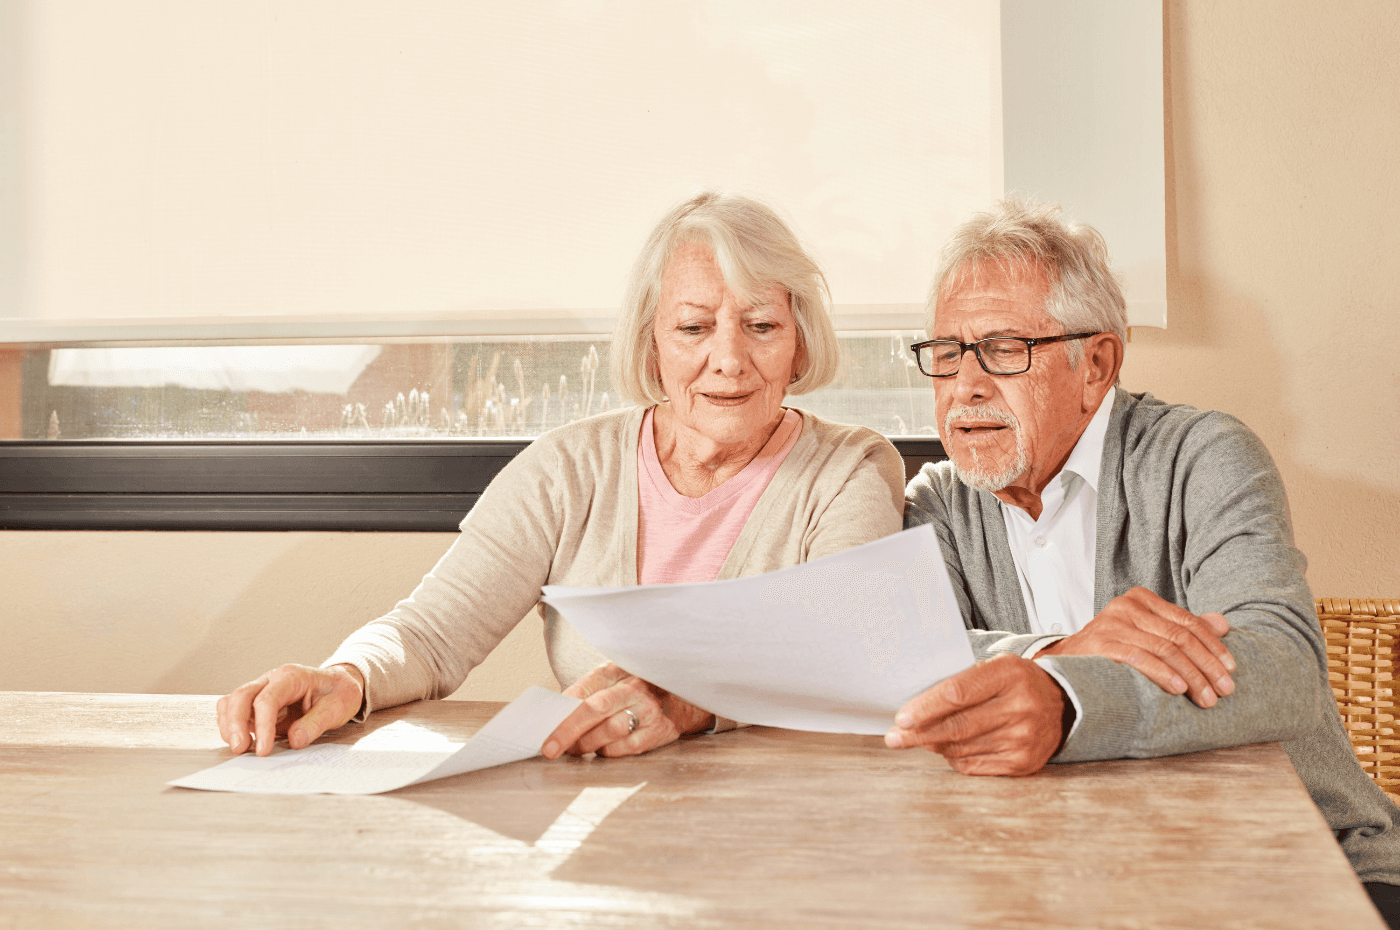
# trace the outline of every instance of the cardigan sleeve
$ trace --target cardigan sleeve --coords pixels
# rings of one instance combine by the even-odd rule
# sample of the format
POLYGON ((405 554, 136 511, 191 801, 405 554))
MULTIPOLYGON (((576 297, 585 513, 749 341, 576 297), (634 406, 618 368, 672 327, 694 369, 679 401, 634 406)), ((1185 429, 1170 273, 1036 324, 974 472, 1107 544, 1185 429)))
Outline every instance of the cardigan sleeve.
MULTIPOLYGON (((955 496, 956 479, 947 463, 933 463, 925 465, 906 487, 904 521, 905 529, 930 523, 933 527, 975 659, 980 661, 1004 654, 1022 655, 1047 638, 1043 634, 1014 632, 992 628, 1008 622, 1011 606, 988 597, 988 589, 995 589, 995 566, 991 565, 990 544, 978 530, 980 515, 970 495, 955 496)), ((1020 585, 1009 586, 1008 597, 1021 598, 1020 585)), ((1004 557, 1009 564, 1012 554, 1007 550, 1004 557)))
POLYGON ((493 480, 464 520, 450 549, 410 595, 385 615, 351 634, 323 665, 348 664, 358 668, 366 683, 363 717, 377 709, 420 699, 445 697, 461 685, 470 670, 481 662, 537 602, 559 543, 562 521, 561 469, 552 443, 536 441, 515 457, 493 480))
POLYGON ((883 437, 873 434, 865 444, 863 453, 850 470, 841 485, 806 533, 808 544, 805 561, 810 561, 882 538, 900 531, 903 505, 903 459, 891 443, 883 437))
MULTIPOLYGON (((1226 642, 1237 662, 1234 692, 1206 710, 1184 697, 1167 694, 1133 668, 1097 656, 1040 656, 1077 695, 1085 713, 1054 762, 1168 755, 1217 747, 1300 737, 1316 725, 1319 697, 1326 685, 1326 657, 1303 574, 1303 557, 1293 546, 1283 485, 1262 443, 1242 424, 1227 415, 1194 411, 1192 416, 1138 440, 1124 468, 1124 514, 1099 532, 1117 537, 1100 541, 1095 574, 1113 577, 1112 597, 1138 584, 1197 614, 1220 612, 1232 623, 1226 642)), ((1012 554, 989 542, 972 494, 960 494, 949 469, 927 466, 906 489, 906 527, 928 522, 934 525, 977 659, 1008 653, 1023 655, 1045 637, 1005 630, 1020 589, 996 583, 998 568, 1012 565, 1012 554)), ((1101 497, 1099 507, 1115 507, 1115 502, 1101 497)))
POLYGON ((1068 656, 1045 657, 1071 683, 1084 706, 1085 718, 1055 761, 1159 756, 1264 741, 1298 739, 1317 728, 1324 699, 1330 704, 1325 647, 1304 576, 1305 559, 1294 546, 1284 487, 1270 456, 1256 436, 1234 418, 1218 413, 1201 413, 1173 439, 1170 468, 1125 463, 1125 487, 1161 486, 1164 497, 1156 502, 1152 492, 1142 494, 1159 512, 1144 520, 1126 519, 1114 551, 1112 571, 1122 578, 1120 589, 1139 583, 1196 614, 1222 613, 1231 624, 1225 642, 1236 662, 1235 691, 1210 708, 1200 708, 1185 697, 1169 695, 1133 669, 1100 657, 1068 656), (1161 474, 1148 477, 1149 466, 1161 474))

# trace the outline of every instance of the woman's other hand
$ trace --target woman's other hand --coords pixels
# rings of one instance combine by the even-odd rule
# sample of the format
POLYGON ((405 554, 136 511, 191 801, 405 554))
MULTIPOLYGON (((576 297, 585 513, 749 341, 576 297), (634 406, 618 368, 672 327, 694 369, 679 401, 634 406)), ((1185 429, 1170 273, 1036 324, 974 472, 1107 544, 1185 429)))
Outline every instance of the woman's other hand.
POLYGON ((546 739, 543 750, 545 758, 554 759, 566 752, 577 755, 592 753, 612 757, 640 754, 673 742, 682 735, 707 730, 715 724, 713 715, 609 663, 603 663, 566 689, 563 694, 583 699, 583 703, 546 739))
POLYGON ((290 748, 299 749, 309 745, 325 732, 349 721, 360 710, 364 692, 363 678, 354 666, 342 665, 320 668, 288 664, 268 672, 219 699, 217 704, 219 732, 235 756, 253 748, 259 756, 269 755, 279 734, 286 734, 290 748))

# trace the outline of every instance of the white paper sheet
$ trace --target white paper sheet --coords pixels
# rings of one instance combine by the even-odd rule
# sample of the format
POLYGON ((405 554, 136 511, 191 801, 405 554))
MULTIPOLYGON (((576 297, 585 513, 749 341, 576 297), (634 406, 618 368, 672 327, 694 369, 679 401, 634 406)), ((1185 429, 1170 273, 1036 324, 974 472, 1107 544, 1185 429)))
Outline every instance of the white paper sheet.
POLYGON ((932 527, 923 526, 811 562, 759 576, 707 583, 616 588, 544 587, 544 599, 615 664, 718 715, 750 723, 816 731, 882 734, 892 725, 895 712, 918 693, 973 663, 974 659, 932 527))
POLYGON ((401 719, 371 733, 353 744, 319 743, 300 750, 280 748, 264 758, 247 753, 168 784, 172 786, 229 792, 289 794, 375 794, 410 785, 529 758, 539 753, 545 739, 578 705, 580 700, 533 686, 499 712, 466 743, 454 742, 427 728, 401 719))

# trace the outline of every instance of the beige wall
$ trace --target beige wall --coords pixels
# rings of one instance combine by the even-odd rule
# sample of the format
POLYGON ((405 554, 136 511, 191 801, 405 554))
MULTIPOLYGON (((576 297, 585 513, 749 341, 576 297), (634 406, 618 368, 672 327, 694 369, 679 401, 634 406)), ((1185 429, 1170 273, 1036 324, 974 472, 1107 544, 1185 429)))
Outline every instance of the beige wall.
POLYGON ((1299 546, 1310 559, 1309 581, 1316 596, 1400 596, 1400 299, 1400 224, 1400 55, 1400 4, 1379 1, 1320 3, 1256 1, 1168 3, 1165 35, 1168 58, 1168 329, 1134 331, 1124 372, 1124 385, 1174 401, 1230 411, 1258 432, 1276 458, 1289 491, 1299 546))
MULTIPOLYGON (((51 690, 221 694, 283 661, 319 665, 348 632, 385 612, 410 591, 450 545, 454 534, 408 533, 0 532, 0 562, 4 567, 4 595, 0 600, 0 690, 51 690)), ((531 613, 472 676, 456 697, 511 700, 529 683, 558 689, 544 657, 539 618, 531 613)))
MULTIPOLYGON (((1278 460, 1291 495, 1299 543, 1311 560, 1310 581, 1318 596, 1400 596, 1400 305, 1400 235, 1391 215, 1400 205, 1400 4, 1387 2, 1318 3, 1258 1, 1170 3, 1166 11, 1169 84, 1168 183, 1170 324, 1166 331, 1135 330, 1123 381, 1167 399, 1232 411, 1259 432, 1278 460)), ((319 662, 349 630, 387 609, 414 585, 451 541, 441 534, 98 533, 0 532, 4 596, 0 598, 0 689, 222 692, 280 661, 319 662)), ((551 681, 542 661, 537 621, 530 621, 473 676, 471 695, 507 700, 529 681, 551 681)))

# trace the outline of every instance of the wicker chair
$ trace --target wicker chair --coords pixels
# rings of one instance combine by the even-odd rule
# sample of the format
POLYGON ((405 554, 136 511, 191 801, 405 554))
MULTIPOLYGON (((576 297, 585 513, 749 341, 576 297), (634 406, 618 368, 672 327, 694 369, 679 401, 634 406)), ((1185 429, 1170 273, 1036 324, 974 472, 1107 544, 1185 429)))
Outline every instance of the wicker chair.
POLYGON ((1315 605, 1326 640, 1330 682, 1353 747, 1365 772, 1393 798, 1400 803, 1400 718, 1400 684, 1397 680, 1397 641, 1400 637, 1400 598, 1370 599, 1344 599, 1320 598, 1315 605))

